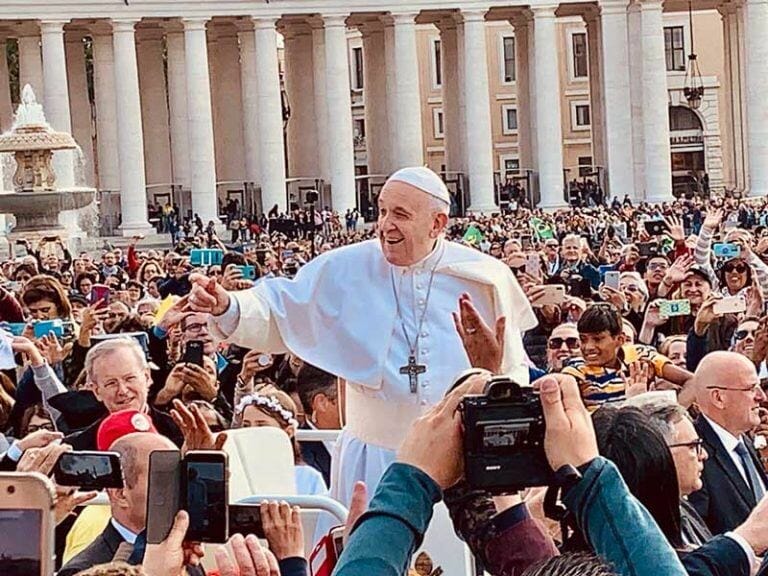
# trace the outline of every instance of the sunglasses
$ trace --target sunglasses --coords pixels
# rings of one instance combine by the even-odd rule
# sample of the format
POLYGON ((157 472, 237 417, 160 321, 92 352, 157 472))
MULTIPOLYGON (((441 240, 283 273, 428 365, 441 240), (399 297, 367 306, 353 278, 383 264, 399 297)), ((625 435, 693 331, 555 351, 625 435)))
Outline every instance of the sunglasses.
POLYGON ((569 349, 573 349, 580 348, 580 342, 579 338, 574 337, 562 338, 554 337, 549 339, 548 343, 548 347, 553 350, 560 349, 564 342, 569 349))
POLYGON ((734 332, 733 336, 736 341, 739 341, 744 339, 748 336, 750 335, 754 336, 756 330, 738 330, 734 332))
POLYGON ((692 449, 694 449, 697 456, 701 456, 703 449, 703 439, 697 439, 692 442, 672 444, 668 445, 669 448, 682 447, 692 449))
POLYGON ((725 264, 722 269, 727 273, 735 272, 741 274, 746 272, 748 268, 745 264, 725 264))
POLYGON ((519 274, 524 272, 525 270, 525 266, 515 267, 510 266, 511 271, 515 274, 519 274))

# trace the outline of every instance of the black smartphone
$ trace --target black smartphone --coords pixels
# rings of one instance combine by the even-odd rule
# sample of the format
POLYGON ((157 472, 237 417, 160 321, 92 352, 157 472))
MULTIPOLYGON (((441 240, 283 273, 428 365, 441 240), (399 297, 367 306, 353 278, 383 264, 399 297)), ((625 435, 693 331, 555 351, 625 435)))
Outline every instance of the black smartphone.
POLYGON ((249 534, 253 534, 260 538, 265 538, 259 505, 246 505, 236 504, 229 506, 229 534, 241 534, 245 536, 249 534))
POLYGON ((652 236, 658 236, 662 235, 667 232, 667 227, 664 221, 658 220, 649 220, 644 222, 644 226, 648 234, 652 236))
POLYGON ((228 538, 228 505, 227 472, 227 453, 216 451, 194 451, 187 453, 182 463, 182 506, 189 514, 190 522, 186 537, 190 541, 217 543, 225 543, 228 538))
POLYGON ((57 484, 64 486, 76 486, 83 490, 99 490, 107 488, 119 488, 123 487, 122 473, 119 454, 115 452, 79 451, 64 452, 54 466, 54 478, 57 484))
POLYGON ((637 246, 640 257, 649 257, 657 255, 659 252, 659 245, 655 242, 649 242, 645 243, 638 243, 637 246))
POLYGON ((158 544, 164 541, 170 533, 176 514, 180 508, 181 452, 177 450, 164 450, 151 452, 149 462, 146 523, 147 531, 147 543, 152 544, 158 544))
POLYGON ((186 343, 184 354, 182 360, 183 363, 195 364, 199 366, 203 366, 203 345, 202 341, 192 340, 186 343))

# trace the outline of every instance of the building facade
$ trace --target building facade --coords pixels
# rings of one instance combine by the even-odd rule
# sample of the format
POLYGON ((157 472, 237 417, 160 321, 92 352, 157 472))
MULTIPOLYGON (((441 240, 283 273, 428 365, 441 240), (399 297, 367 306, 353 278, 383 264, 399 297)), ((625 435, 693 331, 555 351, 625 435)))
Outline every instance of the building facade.
POLYGON ((21 86, 29 83, 42 100, 51 126, 72 133, 83 151, 76 162, 60 153, 56 163, 60 184, 86 183, 100 189, 104 219, 113 213, 123 235, 148 230, 147 204, 173 202, 206 220, 217 220, 220 205, 232 199, 264 211, 302 203, 307 190, 320 189, 322 203, 340 211, 369 205, 386 175, 402 166, 425 164, 442 173, 452 189, 465 192, 469 210, 496 210, 498 184, 509 176, 523 181, 539 205, 549 209, 566 203, 565 183, 574 179, 597 178, 608 194, 662 202, 706 172, 712 189, 728 188, 759 196, 768 191, 768 104, 761 86, 768 81, 768 4, 761 0, 694 0, 692 17, 686 0, 599 0, 595 2, 537 1, 520 4, 465 0, 458 6, 441 0, 335 3, 328 0, 283 0, 260 3, 231 0, 189 2, 73 0, 51 4, 42 0, 4 0, 0 23, 0 45, 8 57, 0 59, 0 128, 8 130, 21 86), (686 67, 694 39, 705 90, 698 110, 685 99, 686 67))

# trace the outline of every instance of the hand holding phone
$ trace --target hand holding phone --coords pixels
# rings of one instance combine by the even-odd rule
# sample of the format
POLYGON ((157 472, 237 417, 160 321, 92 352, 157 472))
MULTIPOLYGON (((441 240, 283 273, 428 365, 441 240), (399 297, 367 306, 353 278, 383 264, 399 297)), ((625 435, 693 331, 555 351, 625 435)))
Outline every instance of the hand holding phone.
POLYGON ((182 362, 190 364, 194 364, 202 367, 203 365, 204 346, 202 341, 195 340, 191 340, 186 343, 186 345, 182 362))
POLYGON ((742 296, 724 297, 713 304, 712 310, 715 315, 720 316, 727 314, 737 314, 745 312, 747 308, 746 299, 742 296))
POLYGON ((81 451, 71 451, 62 453, 54 467, 54 476, 56 483, 62 486, 75 486, 85 490, 99 490, 109 488, 123 488, 122 473, 119 454, 115 452, 81 451))
POLYGON ((606 271, 604 278, 604 283, 605 287, 618 291, 620 284, 620 272, 616 271, 606 271))

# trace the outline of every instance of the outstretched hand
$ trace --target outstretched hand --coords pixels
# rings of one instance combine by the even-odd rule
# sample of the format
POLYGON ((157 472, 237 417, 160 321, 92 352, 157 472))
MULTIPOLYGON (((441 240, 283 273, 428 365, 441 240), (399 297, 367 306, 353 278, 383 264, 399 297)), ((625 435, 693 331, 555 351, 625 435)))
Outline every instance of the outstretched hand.
POLYGON ((459 311, 452 314, 456 330, 460 337, 465 350, 469 358, 471 366, 485 369, 497 374, 501 371, 504 349, 506 320, 503 316, 497 319, 493 329, 484 321, 468 294, 463 294, 459 300, 459 311))
POLYGON ((194 273, 189 276, 192 288, 188 296, 186 310, 194 312, 208 313, 217 316, 224 314, 230 305, 230 296, 224 288, 217 282, 215 278, 210 278, 202 274, 194 273))

